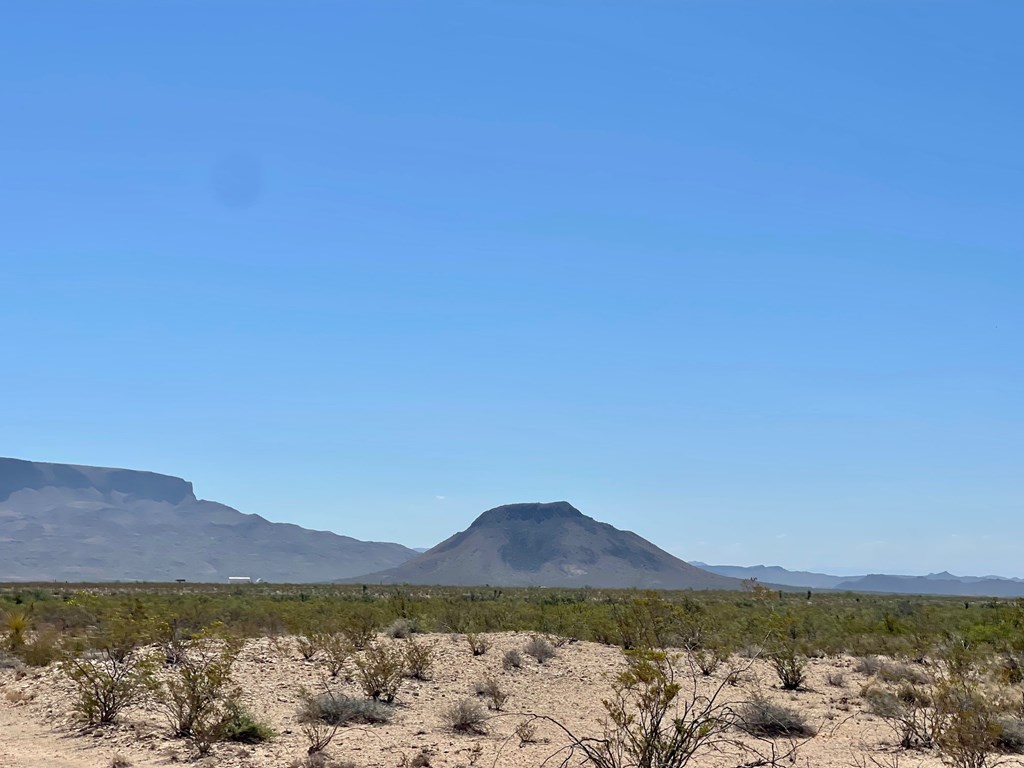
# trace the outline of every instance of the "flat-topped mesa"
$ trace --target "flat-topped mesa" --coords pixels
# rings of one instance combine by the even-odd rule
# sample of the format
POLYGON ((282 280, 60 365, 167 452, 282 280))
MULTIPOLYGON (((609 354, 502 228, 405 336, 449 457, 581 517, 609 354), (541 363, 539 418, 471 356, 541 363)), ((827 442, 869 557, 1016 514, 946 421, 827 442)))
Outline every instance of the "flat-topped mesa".
POLYGON ((35 462, 9 458, 0 458, 0 501, 8 499, 12 493, 23 490, 41 490, 47 488, 82 489, 94 489, 104 494, 118 493, 128 497, 168 503, 174 505, 196 501, 192 484, 180 478, 151 472, 121 469, 35 462))
POLYGON ((115 468, 46 463, 0 458, 0 581, 96 581, 119 580, 170 581, 221 581, 239 573, 275 582, 316 582, 389 568, 409 560, 417 554, 401 545, 384 542, 364 542, 327 531, 308 530, 289 523, 275 523, 257 515, 244 514, 223 504, 197 499, 189 482, 176 476, 115 468))
POLYGON ((515 521, 532 522, 539 523, 554 519, 578 520, 587 517, 566 501, 545 503, 538 502, 530 503, 517 503, 504 505, 485 511, 471 524, 470 528, 500 525, 515 521))

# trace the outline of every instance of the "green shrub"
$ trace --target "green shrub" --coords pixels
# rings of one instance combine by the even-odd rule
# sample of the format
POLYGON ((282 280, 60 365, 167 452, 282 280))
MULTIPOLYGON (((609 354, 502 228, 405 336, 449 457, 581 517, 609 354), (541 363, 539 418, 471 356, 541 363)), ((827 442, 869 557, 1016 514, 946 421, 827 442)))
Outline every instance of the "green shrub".
POLYGON ((368 647, 375 638, 378 625, 377 616, 371 610, 362 610, 347 616, 341 631, 347 640, 350 646, 356 650, 362 650, 368 647))
POLYGON ((144 701, 154 687, 154 674, 156 666, 153 659, 141 653, 122 654, 101 651, 86 656, 66 655, 62 663, 62 670, 75 688, 74 711, 91 724, 112 723, 124 709, 144 701))
POLYGON ((783 690, 795 691, 803 687, 806 677, 806 658, 791 647, 787 646, 768 654, 767 660, 776 673, 783 690))
POLYGON ((276 737, 276 733, 267 725, 255 719, 252 714, 236 701, 230 701, 227 706, 226 717, 223 727, 223 741, 250 744, 255 744, 269 741, 276 737))
POLYGON ((389 703, 394 702, 402 682, 406 665, 405 654, 400 649, 382 645, 370 645, 355 661, 357 671, 355 677, 367 697, 389 703))
POLYGON ((405 654, 406 673, 414 679, 423 680, 428 679, 433 665, 434 644, 418 643, 411 639, 406 641, 405 654))
POLYGON ((171 727, 173 734, 190 740, 201 756, 207 754, 213 743, 225 740, 227 730, 233 718, 242 714, 238 700, 240 693, 234 685, 232 667, 241 647, 240 641, 215 639, 209 632, 178 643, 175 652, 179 664, 172 667, 157 692, 156 701, 171 727))

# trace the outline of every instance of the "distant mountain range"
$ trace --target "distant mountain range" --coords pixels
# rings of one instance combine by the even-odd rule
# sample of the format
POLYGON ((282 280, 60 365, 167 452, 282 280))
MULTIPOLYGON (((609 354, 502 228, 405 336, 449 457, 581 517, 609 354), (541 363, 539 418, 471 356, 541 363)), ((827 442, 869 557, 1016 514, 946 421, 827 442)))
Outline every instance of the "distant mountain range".
POLYGON ((790 571, 778 566, 747 566, 711 565, 695 561, 694 565, 714 573, 740 579, 754 578, 763 583, 812 589, 903 594, 965 596, 1024 597, 1024 579, 995 576, 955 576, 947 571, 920 576, 874 574, 859 576, 840 576, 802 571, 790 571))
POLYGON ((400 566, 362 577, 357 580, 373 583, 522 586, 676 589, 739 589, 742 585, 739 580, 701 570, 673 556, 632 532, 624 531, 586 516, 566 501, 550 503, 524 503, 501 506, 484 512, 468 528, 400 566))
POLYGON ((374 583, 670 589, 740 589, 749 578, 780 588, 964 596, 1023 597, 1024 580, 993 576, 959 577, 945 571, 921 577, 877 574, 847 577, 760 565, 748 567, 684 562, 637 535, 589 518, 567 502, 510 504, 485 511, 465 530, 424 552, 393 543, 367 542, 325 531, 315 531, 242 513, 221 503, 196 499, 191 483, 177 477, 135 470, 46 463, 0 458, 0 581, 174 581, 223 581, 234 575, 279 582, 316 582, 339 581, 374 583))
POLYGON ((191 484, 180 478, 133 470, 42 463, 0 458, 0 581, 108 581, 112 580, 189 581, 223 581, 232 575, 282 582, 320 582, 396 566, 418 554, 400 544, 366 542, 324 531, 307 530, 296 525, 271 522, 218 503, 196 499, 191 484))

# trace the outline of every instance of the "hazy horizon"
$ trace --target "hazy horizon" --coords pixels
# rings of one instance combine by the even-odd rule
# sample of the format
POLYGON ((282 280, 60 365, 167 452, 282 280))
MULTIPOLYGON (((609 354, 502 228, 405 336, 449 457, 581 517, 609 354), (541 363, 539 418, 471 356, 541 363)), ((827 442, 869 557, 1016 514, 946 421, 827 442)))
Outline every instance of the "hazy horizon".
POLYGON ((487 508, 518 501, 565 499, 589 516, 635 532, 687 561, 780 564, 792 570, 1018 576, 1024 528, 1024 142, 1020 4, 782 2, 404 4, 169 2, 40 2, 8 7, 0 37, 1 284, 0 456, 143 469, 186 478, 200 495, 264 517, 357 537, 427 547, 462 529, 487 508))

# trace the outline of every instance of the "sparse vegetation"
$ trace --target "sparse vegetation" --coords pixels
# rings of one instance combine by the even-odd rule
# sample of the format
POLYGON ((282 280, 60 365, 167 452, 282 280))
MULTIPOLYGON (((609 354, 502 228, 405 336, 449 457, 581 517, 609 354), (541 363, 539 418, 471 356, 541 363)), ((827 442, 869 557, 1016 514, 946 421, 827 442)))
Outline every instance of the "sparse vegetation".
MULTIPOLYGON (((860 657, 853 669, 871 678, 863 692, 863 707, 894 732, 894 742, 905 748, 928 748, 954 768, 983 768, 1024 748, 1019 660, 1024 657, 1024 602, 996 600, 964 602, 941 598, 900 598, 872 595, 816 595, 812 604, 775 592, 641 595, 600 590, 488 590, 424 588, 411 595, 387 588, 314 585, 263 587, 233 591, 213 585, 190 585, 188 592, 160 585, 108 585, 77 591, 53 585, 0 587, 0 614, 18 613, 31 619, 14 641, 8 623, 0 625, 6 654, 3 666, 43 663, 57 653, 73 687, 78 712, 89 722, 108 722, 139 702, 175 710, 173 730, 184 736, 189 730, 187 678, 193 646, 205 660, 215 661, 222 649, 240 642, 202 634, 202 628, 218 617, 239 636, 276 635, 300 626, 325 630, 304 633, 316 648, 314 669, 337 676, 348 670, 367 697, 354 699, 356 714, 334 719, 343 726, 375 720, 358 712, 371 705, 389 714, 404 675, 428 676, 433 659, 423 639, 373 642, 375 629, 415 615, 417 625, 434 630, 459 624, 504 645, 490 633, 507 629, 534 633, 528 644, 500 653, 501 667, 510 672, 522 665, 525 651, 545 664, 555 652, 551 636, 634 644, 648 636, 670 645, 667 649, 634 648, 639 654, 663 653, 682 662, 672 673, 677 689, 665 723, 677 717, 677 704, 685 714, 691 682, 699 679, 701 690, 713 692, 716 681, 749 689, 755 676, 723 666, 727 649, 748 646, 774 670, 783 689, 794 679, 806 686, 807 657, 851 651, 860 657), (359 639, 369 639, 363 652, 353 649, 359 639)), ((231 737, 230 713, 239 700, 228 662, 211 717, 196 729, 196 751, 231 737)), ((639 712, 643 695, 671 694, 653 678, 621 686, 608 703, 616 714, 639 712)), ((831 712, 851 712, 853 692, 821 690, 793 697, 829 696, 831 712)), ((843 663, 825 669, 823 679, 836 689, 854 683, 843 663)), ((334 726, 323 718, 307 718, 312 746, 321 743, 334 726)), ((259 732, 257 720, 234 717, 239 735, 259 732)), ((609 736, 624 737, 636 724, 618 727, 609 712, 609 736)), ((723 721, 742 728, 738 711, 717 711, 723 721)), ((298 663, 294 636, 288 639, 290 663, 298 663)), ((6 697, 30 695, 11 687, 6 697)), ((571 670, 572 653, 561 666, 571 670)), ((516 675, 516 692, 526 678, 516 675)), ((514 678, 497 675, 507 686, 514 678)))
POLYGON ((463 699, 446 708, 444 712, 444 719, 447 725, 455 732, 483 735, 487 732, 486 724, 487 718, 486 712, 478 702, 468 699, 463 699))
POLYGON ((328 689, 318 695, 304 694, 300 715, 300 722, 321 721, 332 726, 346 726, 354 724, 384 724, 390 722, 394 715, 394 708, 378 700, 356 698, 333 692, 328 689))
POLYGON ((500 682, 493 677, 489 676, 479 681, 475 684, 475 691, 478 696, 485 697, 488 703, 488 708, 496 711, 500 711, 509 697, 509 693, 502 688, 500 682))
POLYGON ((277 734, 267 725, 258 720, 237 701, 231 700, 228 704, 222 735, 224 741, 248 744, 256 744, 266 742, 275 738, 277 734))
POLYGON ((420 642, 411 639, 406 641, 405 654, 406 673, 414 679, 423 680, 428 679, 433 666, 434 650, 434 645, 430 643, 420 642))
POLYGON ((538 663, 543 664, 555 657, 556 653, 555 649, 547 639, 537 635, 534 635, 524 648, 524 652, 534 658, 538 663))
POLYGON ((401 686, 406 667, 406 657, 400 648, 384 645, 371 645, 359 656, 355 659, 356 670, 355 678, 362 688, 367 697, 389 703, 394 701, 401 686))
POLYGON ((807 723, 805 717, 795 709, 773 702, 761 695, 755 695, 751 700, 740 707, 738 714, 738 724, 741 729, 751 735, 763 737, 795 737, 812 736, 816 732, 807 723))
POLYGON ((522 668, 523 660, 521 652, 517 649, 509 649, 503 654, 502 665, 504 670, 508 671, 522 668))
POLYGON ((118 616, 104 630, 92 638, 91 647, 70 648, 64 657, 60 667, 75 689, 74 709, 87 723, 100 724, 113 722, 124 709, 142 702, 153 689, 156 663, 154 658, 140 649, 142 640, 141 629, 133 620, 118 616))
POLYGON ((410 637, 413 632, 413 628, 411 622, 404 618, 398 618, 388 626, 385 632, 391 639, 406 639, 410 637))
POLYGON ((190 740, 200 754, 206 754, 213 743, 227 739, 227 732, 233 720, 236 727, 240 729, 245 725, 240 720, 245 713, 238 702, 240 693, 234 685, 231 670, 241 646, 237 639, 222 639, 209 632, 188 640, 180 641, 175 653, 178 663, 172 668, 156 692, 156 702, 168 721, 174 734, 190 740))
POLYGON ((490 640, 484 635, 476 633, 468 633, 466 638, 473 656, 482 656, 490 649, 490 640))

